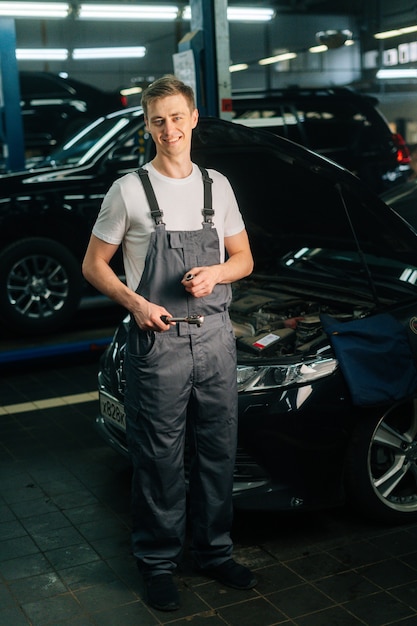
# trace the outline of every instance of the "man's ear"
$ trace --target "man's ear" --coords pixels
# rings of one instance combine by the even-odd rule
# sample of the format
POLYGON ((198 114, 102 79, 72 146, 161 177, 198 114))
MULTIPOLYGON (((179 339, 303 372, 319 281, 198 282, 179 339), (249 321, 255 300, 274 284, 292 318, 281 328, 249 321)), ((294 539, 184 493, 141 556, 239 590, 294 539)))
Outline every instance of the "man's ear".
POLYGON ((199 115, 198 109, 194 109, 192 115, 192 128, 194 128, 197 126, 199 115))

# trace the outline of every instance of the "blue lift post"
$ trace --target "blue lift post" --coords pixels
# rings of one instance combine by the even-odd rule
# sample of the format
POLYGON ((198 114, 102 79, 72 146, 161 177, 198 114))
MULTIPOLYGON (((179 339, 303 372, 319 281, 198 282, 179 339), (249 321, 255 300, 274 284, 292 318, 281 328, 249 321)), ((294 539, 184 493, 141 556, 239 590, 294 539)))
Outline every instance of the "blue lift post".
POLYGON ((194 63, 195 75, 194 79, 197 103, 198 109, 202 115, 214 116, 229 120, 231 108, 231 85, 229 67, 230 60, 228 23, 227 18, 227 0, 190 0, 191 16, 191 31, 178 44, 179 53, 191 50, 194 56, 194 63))
POLYGON ((20 104, 20 92, 19 77, 16 56, 16 46, 15 23, 13 18, 0 18, 0 86, 2 86, 2 98, 0 98, 0 102, 2 102, 2 118, 4 126, 2 129, 7 147, 6 158, 6 168, 10 171, 17 171, 25 169, 24 141, 22 118, 20 104))

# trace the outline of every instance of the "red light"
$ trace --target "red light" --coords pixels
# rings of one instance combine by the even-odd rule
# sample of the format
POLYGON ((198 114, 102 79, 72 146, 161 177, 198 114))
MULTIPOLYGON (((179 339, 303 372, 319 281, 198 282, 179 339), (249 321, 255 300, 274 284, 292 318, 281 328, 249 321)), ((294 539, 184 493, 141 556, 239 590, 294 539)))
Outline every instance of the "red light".
POLYGON ((394 133, 392 136, 397 152, 397 162, 401 164, 408 164, 411 162, 411 158, 409 149, 402 135, 398 133, 394 133))

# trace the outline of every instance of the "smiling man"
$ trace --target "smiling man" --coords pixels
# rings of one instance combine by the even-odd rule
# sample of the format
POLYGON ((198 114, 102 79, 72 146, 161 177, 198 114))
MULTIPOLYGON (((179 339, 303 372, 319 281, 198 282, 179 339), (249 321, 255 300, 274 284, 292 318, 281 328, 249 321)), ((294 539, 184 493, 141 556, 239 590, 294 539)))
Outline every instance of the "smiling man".
POLYGON ((184 550, 186 523, 186 488, 183 463, 186 429, 189 437, 191 464, 189 480, 191 536, 190 549, 196 569, 230 587, 250 590, 257 582, 252 572, 232 559, 233 544, 231 538, 233 473, 237 440, 237 397, 235 341, 228 312, 231 295, 231 283, 251 273, 253 261, 246 231, 231 185, 219 171, 201 169, 191 161, 191 135, 199 120, 192 89, 173 76, 166 76, 151 84, 143 94, 142 101, 146 124, 156 146, 156 157, 142 168, 115 181, 106 196, 94 227, 83 264, 84 276, 97 288, 127 309, 131 316, 125 361, 126 383, 125 402, 128 446, 134 468, 132 483, 133 552, 144 578, 148 604, 160 610, 173 610, 179 608, 179 596, 173 577, 184 550), (127 286, 120 281, 110 267, 110 262, 120 244, 123 249, 127 286), (169 321, 174 317, 184 321, 169 321))

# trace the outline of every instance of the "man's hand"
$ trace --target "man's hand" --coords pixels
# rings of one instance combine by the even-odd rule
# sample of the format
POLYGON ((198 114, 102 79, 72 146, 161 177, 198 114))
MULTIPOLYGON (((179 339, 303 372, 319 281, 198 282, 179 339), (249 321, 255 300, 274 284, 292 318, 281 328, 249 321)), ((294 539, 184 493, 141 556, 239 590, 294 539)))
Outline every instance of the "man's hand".
POLYGON ((220 265, 214 265, 212 266, 207 266, 192 268, 183 278, 182 283, 189 294, 197 298, 206 296, 212 293, 213 289, 220 279, 220 265), (192 275, 192 279, 188 277, 192 275))
POLYGON ((193 296, 197 298, 203 297, 211 294, 216 284, 229 284, 242 278, 249 275, 253 269, 253 259, 246 230, 244 230, 236 235, 225 238, 225 246, 228 258, 224 263, 207 266, 190 268, 181 281, 186 291, 193 296))
POLYGON ((172 317, 168 311, 163 307, 152 303, 146 300, 142 297, 138 296, 137 304, 130 310, 138 326, 143 330, 151 330, 157 332, 164 332, 170 329, 171 324, 166 324, 161 320, 161 316, 172 317))

